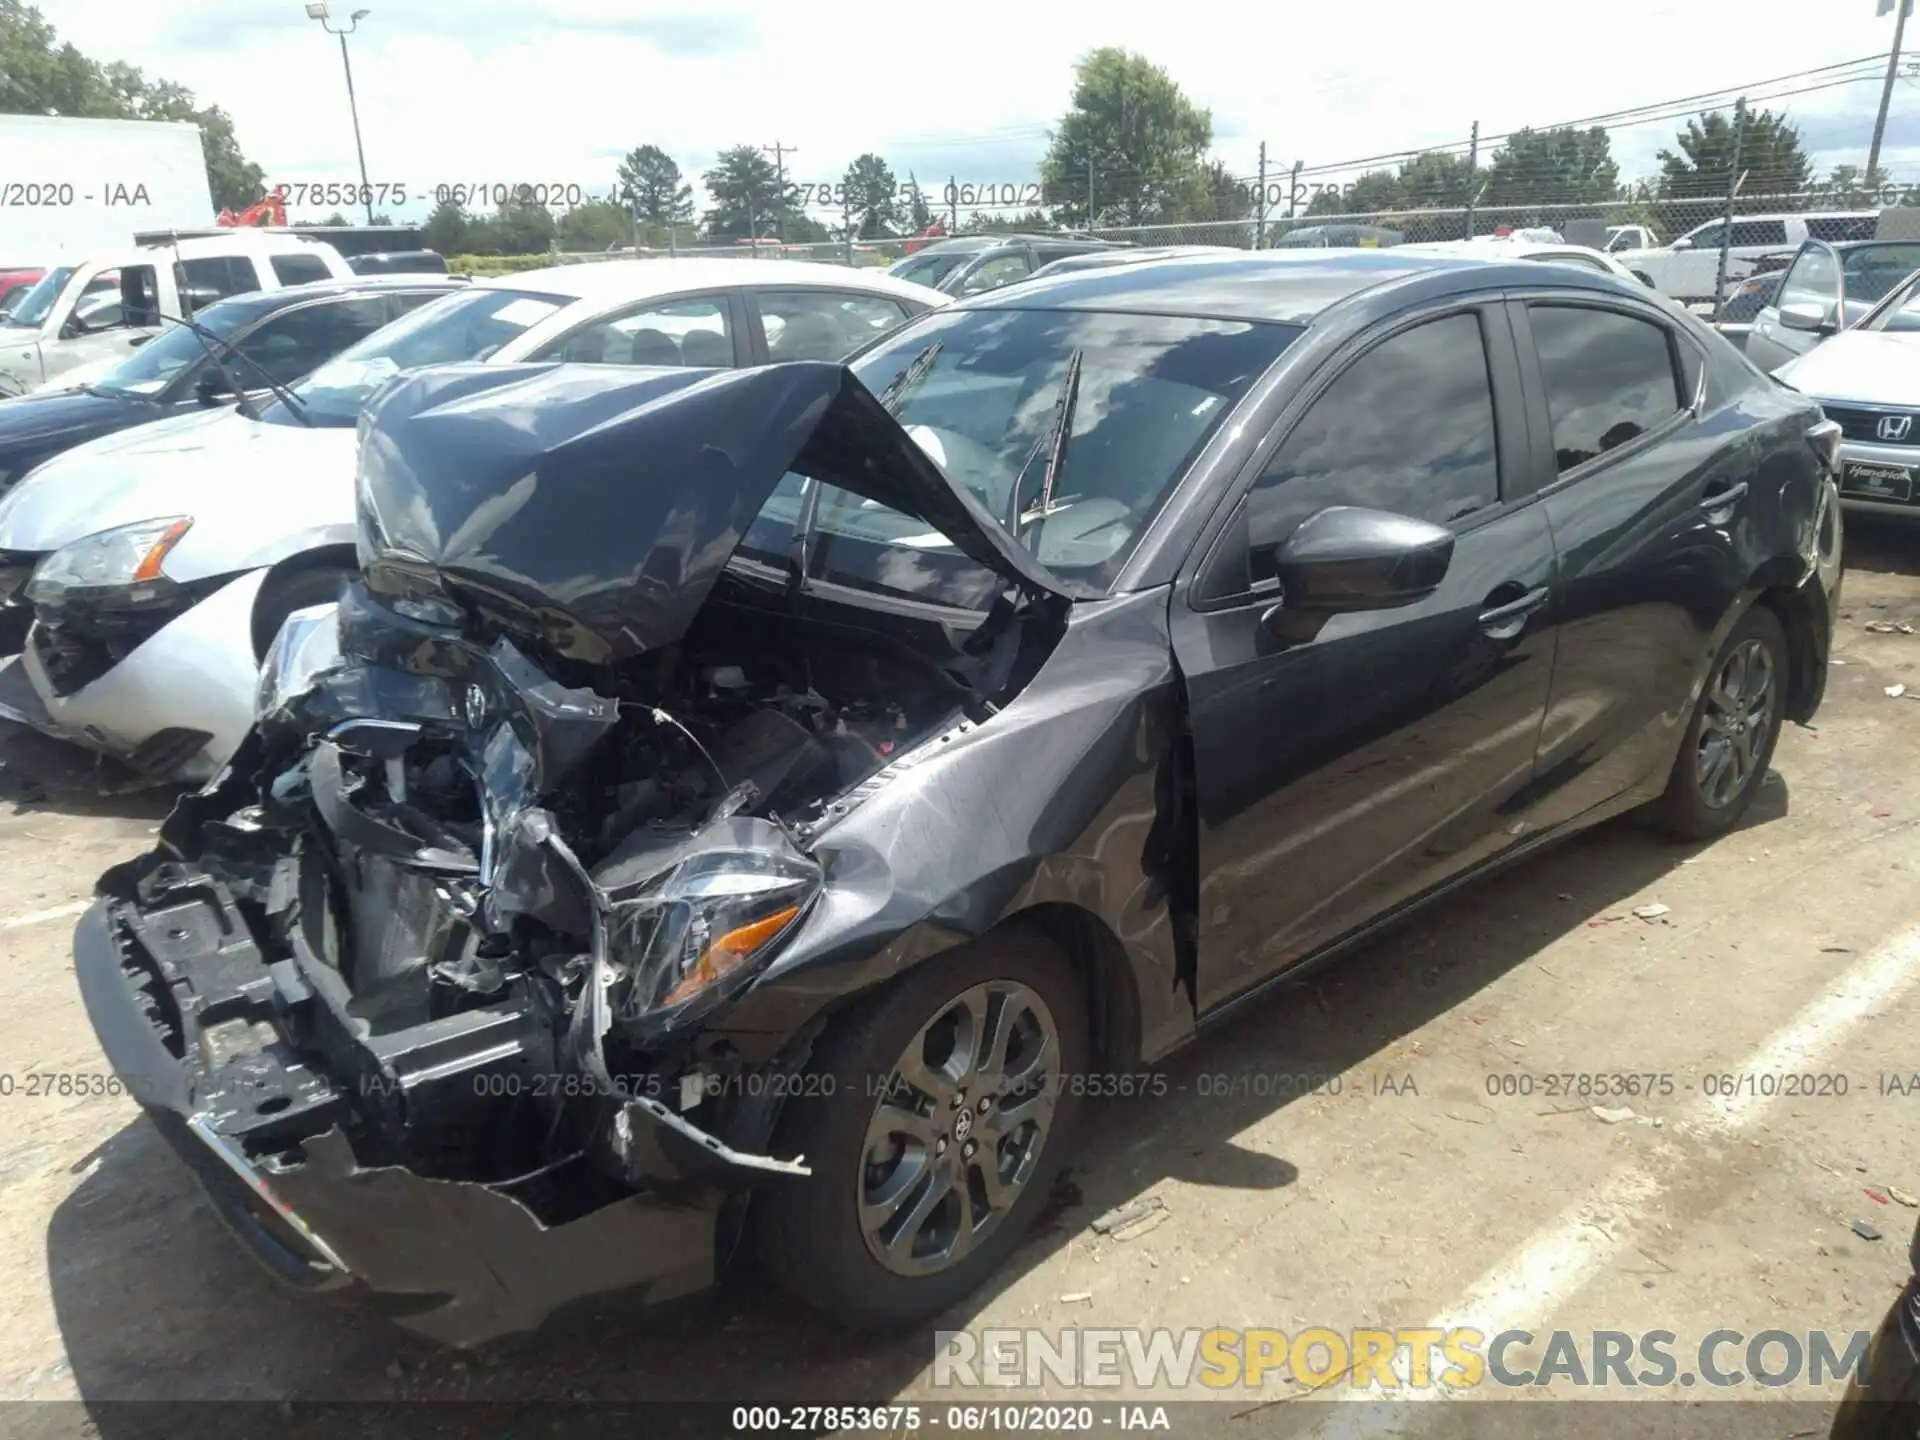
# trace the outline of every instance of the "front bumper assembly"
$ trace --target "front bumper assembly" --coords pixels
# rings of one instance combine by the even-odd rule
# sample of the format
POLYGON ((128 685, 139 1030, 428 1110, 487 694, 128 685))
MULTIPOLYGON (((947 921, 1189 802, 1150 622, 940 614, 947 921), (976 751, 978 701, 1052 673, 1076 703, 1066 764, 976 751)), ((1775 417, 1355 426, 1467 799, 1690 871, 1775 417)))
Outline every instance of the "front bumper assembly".
POLYGON ((400 1164, 365 1164, 356 1152, 355 1097, 287 1042, 289 1008, 311 1002, 293 961, 266 962, 233 902, 210 895, 151 911, 122 899, 102 898, 81 918, 75 933, 75 968, 85 1007, 110 1063, 166 1139, 198 1176, 223 1221, 274 1276, 309 1290, 363 1287, 399 1325, 441 1343, 465 1347, 536 1326, 563 1303, 591 1295, 629 1290, 659 1302, 702 1290, 715 1278, 718 1217, 727 1194, 764 1181, 769 1171, 805 1173, 798 1165, 737 1153, 652 1098, 611 1099, 608 1125, 621 1179, 584 1151, 498 1184, 431 1178, 400 1164))

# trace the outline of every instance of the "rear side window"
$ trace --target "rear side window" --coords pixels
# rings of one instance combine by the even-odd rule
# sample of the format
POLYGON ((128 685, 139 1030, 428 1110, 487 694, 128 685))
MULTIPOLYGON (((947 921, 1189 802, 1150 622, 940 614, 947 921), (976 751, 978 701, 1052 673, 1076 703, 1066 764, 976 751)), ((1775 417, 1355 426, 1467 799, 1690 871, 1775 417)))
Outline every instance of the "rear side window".
POLYGON ((1877 216, 1825 216, 1808 218, 1807 230, 1810 238, 1831 242, 1870 240, 1877 234, 1878 220, 1877 216))
POLYGON ((1787 240, 1785 221, 1781 220, 1736 220, 1732 226, 1730 247, 1741 247, 1785 244, 1787 240))
POLYGON ((1681 409, 1680 384, 1667 331, 1657 324, 1618 312, 1587 307, 1540 304, 1529 306, 1531 328, 1549 403, 1558 471, 1563 474, 1663 424, 1681 409))
POLYGON ((1313 403, 1263 472, 1248 499, 1249 537, 1256 577, 1269 569, 1261 563, 1304 519, 1331 505, 1376 508, 1442 524, 1453 524, 1499 502, 1499 482, 1493 394, 1480 318, 1471 312, 1428 321, 1391 338, 1362 355, 1313 403))
POLYGON ((198 307, 235 295, 258 291, 260 284, 251 260, 244 257, 209 257, 185 260, 175 267, 176 287, 191 298, 191 303, 198 307))
POLYGON ((304 254, 276 254, 271 257, 271 265, 277 279, 282 285, 291 286, 322 281, 332 278, 326 263, 316 256, 304 254))

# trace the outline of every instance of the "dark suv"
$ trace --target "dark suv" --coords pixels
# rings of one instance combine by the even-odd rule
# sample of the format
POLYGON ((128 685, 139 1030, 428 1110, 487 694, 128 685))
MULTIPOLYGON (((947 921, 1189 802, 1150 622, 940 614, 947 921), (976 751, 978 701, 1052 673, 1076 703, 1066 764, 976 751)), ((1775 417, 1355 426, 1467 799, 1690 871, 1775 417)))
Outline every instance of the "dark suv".
POLYGON ((888 274, 957 296, 981 294, 1023 280, 1042 266, 1066 257, 1126 248, 1123 242, 1102 241, 1088 236, 1001 234, 955 237, 926 246, 889 268, 888 274))

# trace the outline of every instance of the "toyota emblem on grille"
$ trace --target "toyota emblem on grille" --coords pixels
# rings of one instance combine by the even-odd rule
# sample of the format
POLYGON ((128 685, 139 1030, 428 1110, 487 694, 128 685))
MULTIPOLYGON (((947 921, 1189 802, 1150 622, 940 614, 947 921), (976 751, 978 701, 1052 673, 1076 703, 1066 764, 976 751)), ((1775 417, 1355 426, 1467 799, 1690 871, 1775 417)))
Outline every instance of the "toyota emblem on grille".
POLYGON ((1877 435, 1881 441, 1898 442, 1906 440, 1913 425, 1912 417, 1907 415, 1890 415, 1882 417, 1878 422, 1877 435))

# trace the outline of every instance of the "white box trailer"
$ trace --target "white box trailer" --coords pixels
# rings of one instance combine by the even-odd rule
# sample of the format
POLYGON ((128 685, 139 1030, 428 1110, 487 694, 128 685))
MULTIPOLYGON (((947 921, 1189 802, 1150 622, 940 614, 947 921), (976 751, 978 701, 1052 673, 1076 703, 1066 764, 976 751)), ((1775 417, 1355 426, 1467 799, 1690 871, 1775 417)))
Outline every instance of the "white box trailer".
POLYGON ((101 251, 131 246, 135 232, 210 227, 215 217, 199 127, 194 124, 0 114, 0 268, 48 268, 101 251))

